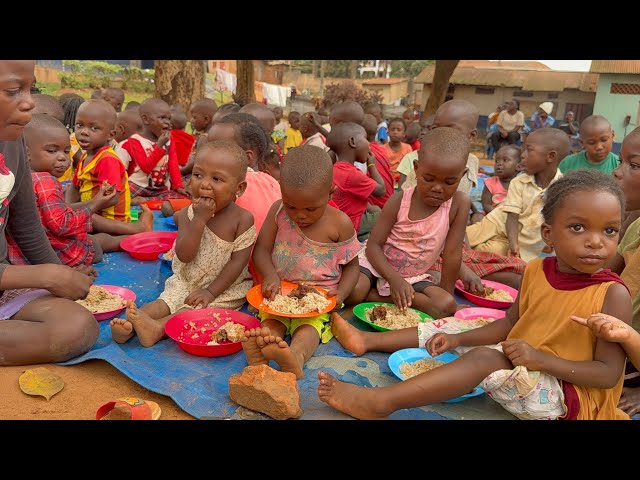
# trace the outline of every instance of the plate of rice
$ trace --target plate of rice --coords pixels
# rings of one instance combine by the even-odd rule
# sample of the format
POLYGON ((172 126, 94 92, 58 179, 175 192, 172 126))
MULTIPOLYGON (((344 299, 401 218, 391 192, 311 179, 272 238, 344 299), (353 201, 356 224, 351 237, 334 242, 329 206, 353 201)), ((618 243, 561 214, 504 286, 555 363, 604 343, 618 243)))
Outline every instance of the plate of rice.
POLYGON ((111 285, 92 285, 88 296, 84 299, 75 301, 89 310, 93 314, 97 321, 101 321, 109 319, 120 313, 126 306, 128 301, 135 301, 137 295, 131 290, 123 287, 111 285))
POLYGON ((455 286, 462 294, 465 298, 477 305, 482 307, 495 308, 509 308, 514 302, 518 295, 518 291, 510 286, 497 282, 486 280, 481 280, 485 288, 483 295, 477 295, 464 290, 464 285, 461 280, 457 280, 455 286))
MULTIPOLYGON (((389 367, 396 377, 403 381, 407 379, 451 362, 459 357, 451 352, 446 352, 434 358, 424 348, 409 348, 401 350, 395 352, 389 356, 388 363, 389 367)), ((479 387, 475 387, 473 391, 459 397, 444 401, 444 403, 456 403, 483 394, 484 390, 479 387)))
POLYGON ((294 318, 307 318, 330 312, 336 305, 336 297, 326 297, 328 291, 322 288, 313 286, 282 281, 281 284, 281 293, 276 295, 273 300, 265 299, 262 293, 262 285, 257 285, 250 289, 247 295, 248 302, 254 307, 262 311, 280 316, 294 318))
POLYGON ((417 326, 420 323, 429 322, 435 320, 430 316, 423 312, 410 308, 401 313, 397 306, 391 303, 371 302, 366 302, 355 306, 352 311, 356 317, 378 331, 388 331, 417 326))

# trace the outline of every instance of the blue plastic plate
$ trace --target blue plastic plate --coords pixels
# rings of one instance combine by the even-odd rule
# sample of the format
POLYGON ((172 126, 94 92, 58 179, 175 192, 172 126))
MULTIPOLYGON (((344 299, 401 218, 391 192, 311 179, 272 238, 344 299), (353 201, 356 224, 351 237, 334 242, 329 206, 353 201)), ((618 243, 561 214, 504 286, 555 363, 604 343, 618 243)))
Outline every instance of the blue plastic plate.
POLYGON ((165 224, 169 227, 177 230, 177 227, 174 220, 173 216, 168 216, 170 217, 165 217, 165 224))
MULTIPOLYGON (((399 350, 390 355, 388 360, 388 364, 392 372, 401 380, 405 379, 400 371, 400 365, 405 362, 412 363, 425 358, 430 359, 434 358, 425 349, 419 348, 409 348, 407 349, 399 350)), ((463 401, 469 398, 483 394, 484 390, 477 386, 472 392, 456 398, 445 401, 444 403, 455 403, 463 401)), ((452 353, 447 352, 435 357, 435 359, 447 363, 449 363, 458 358, 458 356, 452 353)))

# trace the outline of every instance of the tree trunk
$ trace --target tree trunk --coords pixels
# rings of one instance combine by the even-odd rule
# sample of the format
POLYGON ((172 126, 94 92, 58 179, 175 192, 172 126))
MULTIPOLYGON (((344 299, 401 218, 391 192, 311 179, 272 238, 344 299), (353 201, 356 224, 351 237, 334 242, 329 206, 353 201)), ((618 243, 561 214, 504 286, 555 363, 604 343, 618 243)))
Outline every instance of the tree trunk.
POLYGON ((255 91, 255 87, 253 61, 251 60, 237 60, 237 77, 236 98, 241 105, 247 105, 245 104, 256 102, 255 91))
POLYGON ((312 76, 315 78, 319 77, 318 76, 318 61, 316 60, 312 60, 312 76))
POLYGON ((358 60, 351 60, 350 67, 350 73, 349 78, 354 79, 356 79, 357 74, 358 60))
POLYGON ((179 104, 184 108, 185 112, 189 112, 190 104, 205 97, 205 82, 206 62, 202 60, 155 60, 155 74, 154 78, 155 86, 155 97, 160 98, 165 101, 170 105, 179 104))
POLYGON ((450 79, 460 60, 435 60, 435 70, 431 91, 426 104, 424 112, 425 117, 434 114, 438 108, 444 101, 448 88, 450 79))
POLYGON ((322 97, 324 94, 324 80, 325 70, 326 60, 320 60, 320 91, 319 95, 322 97))

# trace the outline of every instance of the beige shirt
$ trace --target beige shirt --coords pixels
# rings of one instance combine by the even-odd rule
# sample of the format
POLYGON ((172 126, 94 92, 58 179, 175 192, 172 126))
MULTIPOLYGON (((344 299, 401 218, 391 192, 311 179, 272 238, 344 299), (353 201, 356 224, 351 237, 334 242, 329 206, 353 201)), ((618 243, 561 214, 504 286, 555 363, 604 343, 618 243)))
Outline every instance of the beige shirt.
MULTIPOLYGON (((479 160, 474 154, 469 154, 467 162, 467 173, 461 180, 457 190, 465 193, 469 196, 473 187, 477 185, 477 178, 479 166, 479 160)), ((402 186, 402 190, 407 190, 417 185, 415 171, 413 167, 413 160, 417 159, 418 155, 418 151, 414 151, 404 156, 398 168, 398 172, 406 175, 406 179, 402 186)))
MULTIPOLYGON (((507 237, 506 227, 507 213, 515 213, 519 215, 520 232, 518 238, 521 258, 527 262, 538 256, 544 247, 544 243, 541 237, 540 229, 543 222, 541 211, 544 204, 543 196, 546 191, 535 183, 535 176, 522 174, 515 177, 510 183, 505 201, 497 208, 486 215, 485 220, 490 221, 496 225, 501 234, 507 237)), ((562 177, 562 172, 558 169, 551 183, 562 177)))
POLYGON ((514 130, 518 125, 518 132, 523 125, 525 120, 523 112, 518 110, 514 115, 509 114, 507 110, 503 110, 499 115, 496 123, 504 129, 509 132, 514 130))

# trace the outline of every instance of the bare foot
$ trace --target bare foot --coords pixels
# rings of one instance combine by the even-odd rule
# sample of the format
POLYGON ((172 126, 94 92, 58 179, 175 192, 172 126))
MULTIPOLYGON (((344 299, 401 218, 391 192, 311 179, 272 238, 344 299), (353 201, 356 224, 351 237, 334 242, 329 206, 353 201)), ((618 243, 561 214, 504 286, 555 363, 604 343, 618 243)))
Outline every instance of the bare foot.
POLYGON ((391 412, 384 413, 380 411, 375 388, 366 388, 343 382, 324 372, 320 371, 317 376, 320 382, 318 389, 318 395, 321 400, 337 410, 358 419, 385 419, 391 412))
POLYGON ((632 388, 624 387, 622 393, 618 406, 622 410, 630 416, 640 413, 640 387, 636 388, 632 388))
POLYGON ((126 342, 131 339, 134 335, 133 327, 132 323, 125 319, 115 318, 110 321, 111 334, 114 341, 121 344, 126 342))
POLYGON ((164 329, 159 323, 145 312, 137 308, 134 302, 129 302, 128 306, 126 310, 127 320, 132 324, 142 346, 147 347, 151 347, 163 338, 165 334, 164 329))
POLYGON ((300 359, 298 359, 287 343, 280 337, 270 336, 263 336, 261 341, 257 339, 257 344, 260 345, 263 341, 262 353, 267 360, 272 360, 277 363, 283 372, 290 372, 295 374, 297 379, 303 378, 303 364, 300 359))
POLYGON ((363 336, 363 332, 350 324, 336 312, 331 314, 331 329, 334 336, 343 347, 348 350, 359 356, 360 356, 367 352, 363 336))
POLYGON ((139 214, 137 224, 140 228, 140 232, 152 231, 153 229, 154 217, 152 212, 146 204, 140 204, 141 210, 139 214))
MULTIPOLYGON (((256 365, 268 365, 269 361, 263 354, 260 347, 256 342, 257 337, 262 340, 263 335, 270 336, 270 330, 265 327, 261 328, 253 328, 245 331, 243 337, 241 338, 242 346, 244 352, 249 366, 256 365)), ((262 345, 264 346, 264 342, 262 341, 262 345)))
POLYGON ((148 199, 144 197, 138 196, 134 196, 136 197, 132 197, 130 203, 131 206, 137 206, 142 204, 143 203, 148 201, 148 199))

